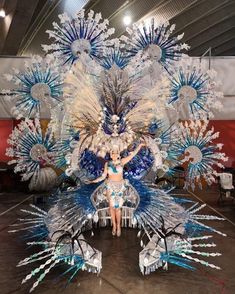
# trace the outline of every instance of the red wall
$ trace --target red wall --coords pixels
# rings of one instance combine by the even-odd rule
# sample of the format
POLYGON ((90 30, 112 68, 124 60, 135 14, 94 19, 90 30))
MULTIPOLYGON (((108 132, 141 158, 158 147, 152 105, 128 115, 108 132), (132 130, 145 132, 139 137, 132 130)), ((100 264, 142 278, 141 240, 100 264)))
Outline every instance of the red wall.
POLYGON ((234 167, 235 169, 235 120, 216 120, 214 121, 210 121, 209 123, 209 127, 213 126, 216 132, 219 131, 220 135, 218 139, 216 139, 216 142, 223 143, 224 145, 222 149, 222 150, 229 158, 229 160, 223 164, 227 167, 234 167))
POLYGON ((13 127, 13 120, 9 120, 5 119, 7 120, 0 120, 0 162, 7 162, 9 159, 5 154, 7 146, 7 140, 9 136, 12 131, 13 127))

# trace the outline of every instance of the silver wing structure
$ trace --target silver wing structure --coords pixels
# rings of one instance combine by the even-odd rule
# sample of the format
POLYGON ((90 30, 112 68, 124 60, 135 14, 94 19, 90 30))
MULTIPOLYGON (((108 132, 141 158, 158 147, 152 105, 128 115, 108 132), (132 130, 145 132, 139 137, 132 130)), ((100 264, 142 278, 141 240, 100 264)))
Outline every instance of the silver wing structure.
MULTIPOLYGON (((25 218, 20 218, 18 222, 10 232, 26 233, 27 244, 31 246, 40 246, 41 250, 19 262, 17 266, 24 266, 35 262, 37 266, 23 279, 22 284, 32 279, 36 280, 29 291, 33 291, 49 272, 56 266, 60 264, 66 264, 66 270, 61 272, 61 276, 69 275, 69 283, 80 270, 98 274, 102 267, 102 253, 89 244, 84 237, 84 231, 89 230, 93 227, 110 225, 110 220, 108 203, 104 194, 104 182, 100 185, 94 184, 80 186, 76 188, 69 188, 64 191, 58 190, 54 196, 49 209, 45 211, 32 204, 29 210, 21 210, 26 214, 25 218)), ((167 270, 169 263, 188 269, 194 270, 196 268, 193 264, 201 264, 218 270, 219 267, 206 261, 207 257, 220 255, 220 253, 208 253, 205 249, 217 246, 212 242, 207 242, 215 233, 226 236, 221 232, 201 222, 205 220, 224 220, 216 216, 197 214, 205 206, 183 198, 174 198, 168 193, 139 181, 127 180, 127 186, 122 213, 122 226, 137 228, 142 250, 139 254, 139 264, 142 274, 148 274, 162 267, 167 270), (200 251, 201 247, 205 251, 200 251)))

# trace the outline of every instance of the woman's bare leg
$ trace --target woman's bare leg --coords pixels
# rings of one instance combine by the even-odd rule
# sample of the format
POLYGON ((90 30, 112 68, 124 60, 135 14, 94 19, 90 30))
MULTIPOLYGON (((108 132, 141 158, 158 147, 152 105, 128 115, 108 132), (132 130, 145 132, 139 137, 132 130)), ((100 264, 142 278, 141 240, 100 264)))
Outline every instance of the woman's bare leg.
POLYGON ((122 209, 118 208, 116 209, 115 210, 116 219, 117 227, 117 236, 120 236, 121 234, 121 210, 122 209))
POLYGON ((110 204, 110 212, 112 224, 113 229, 112 230, 112 234, 115 235, 116 233, 117 228, 116 223, 115 210, 110 204))
POLYGON ((110 215, 113 229, 112 227, 112 234, 115 235, 116 235, 116 230, 117 228, 116 223, 115 210, 112 205, 111 202, 111 197, 109 191, 107 191, 106 194, 107 200, 108 198, 109 205, 110 215))

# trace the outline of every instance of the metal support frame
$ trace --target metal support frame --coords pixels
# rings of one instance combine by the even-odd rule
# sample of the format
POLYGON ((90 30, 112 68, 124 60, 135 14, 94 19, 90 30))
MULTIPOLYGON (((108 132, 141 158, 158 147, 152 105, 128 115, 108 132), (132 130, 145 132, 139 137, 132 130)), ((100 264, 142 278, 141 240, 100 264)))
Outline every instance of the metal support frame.
POLYGON ((210 46, 202 55, 200 58, 200 63, 202 61, 202 57, 203 59, 208 53, 209 59, 209 71, 211 68, 211 61, 212 53, 212 49, 210 46))

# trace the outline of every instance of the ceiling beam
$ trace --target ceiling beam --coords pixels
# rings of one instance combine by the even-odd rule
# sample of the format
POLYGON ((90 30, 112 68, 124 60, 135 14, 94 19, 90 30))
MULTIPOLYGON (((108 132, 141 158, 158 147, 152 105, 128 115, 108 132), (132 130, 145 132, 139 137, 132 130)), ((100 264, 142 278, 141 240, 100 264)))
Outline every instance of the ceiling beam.
POLYGON ((205 31, 207 35, 207 33, 208 29, 212 29, 217 25, 229 19, 230 27, 231 29, 232 27, 234 22, 235 10, 235 2, 225 5, 219 9, 216 10, 212 13, 200 19, 201 20, 195 23, 186 30, 185 31, 184 38, 184 42, 188 42, 194 38, 198 36, 202 37, 205 31))
POLYGON ((0 41, 1 39, 0 46, 0 55, 5 44, 6 40, 10 27, 12 20, 14 16, 15 10, 17 5, 17 1, 15 0, 9 0, 6 2, 2 2, 1 8, 4 8, 6 15, 6 17, 4 18, 0 18, 0 41))
POLYGON ((65 12, 71 15, 75 15, 78 11, 84 7, 86 0, 68 0, 70 1, 64 0, 47 0, 47 4, 43 7, 38 18, 28 31, 26 36, 22 43, 18 54, 28 56, 32 54, 36 54, 44 56, 45 52, 42 49, 41 44, 47 44, 53 42, 48 39, 48 34, 45 32, 48 30, 53 30, 53 26, 52 23, 55 22, 59 23, 58 15, 65 12))
POLYGON ((183 34, 186 30, 191 29, 194 24, 200 21, 204 18, 207 18, 207 16, 215 12, 219 9, 226 4, 230 3, 230 0, 199 0, 201 1, 197 1, 194 5, 192 5, 187 9, 170 20, 170 23, 175 23, 176 25, 176 29, 173 35, 183 34))
POLYGON ((227 50, 227 48, 225 51, 221 52, 221 56, 234 56, 235 54, 235 46, 231 48, 227 50))
POLYGON ((113 1, 107 0, 98 0, 92 1, 94 0, 90 1, 89 0, 88 4, 84 7, 87 14, 90 11, 88 10, 92 10, 97 13, 101 12, 103 18, 106 18, 110 20, 115 14, 119 13, 119 11, 124 9, 126 8, 134 2, 137 0, 119 0, 113 1))
MULTIPOLYGON (((190 41, 191 48, 189 51, 189 55, 194 56, 198 56, 203 54, 209 47, 213 48, 218 46, 225 42, 231 38, 231 36, 235 36, 235 26, 231 28, 229 24, 227 26, 225 23, 225 25, 221 23, 212 28, 214 29, 212 30, 209 29, 205 35, 206 36, 199 36, 195 38, 190 41)), ((231 22, 228 18, 227 23, 231 22)))
MULTIPOLYGON (((133 22, 141 23, 140 22, 153 17, 156 17, 167 21, 168 20, 173 16, 171 15, 177 15, 186 9, 187 9, 193 5, 194 3, 198 1, 199 0, 189 0, 179 1, 175 4, 175 0, 158 0, 145 2, 142 0, 132 0, 137 2, 134 6, 133 4, 135 3, 129 3, 127 8, 126 6, 124 11, 121 12, 129 11, 128 12, 132 12, 133 20, 133 22), (139 2, 143 6, 140 8, 139 2)), ((122 31, 118 29, 115 31, 117 31, 116 35, 117 37, 125 33, 125 27, 122 26, 122 31)), ((118 23, 114 24, 119 27, 120 27, 120 16, 119 19, 119 25, 118 23)))
MULTIPOLYGON (((56 0, 46 1, 48 0, 40 0, 40 1, 34 12, 34 14, 26 32, 23 38, 22 39, 20 46, 19 45, 18 55, 22 55, 27 48, 36 34, 39 38, 41 38, 40 31, 39 29, 45 20, 53 10, 60 2, 56 0)), ((53 28, 48 26, 48 30, 49 29, 53 28)), ((35 54, 35 52, 31 52, 31 54, 35 54)), ((36 52, 37 54, 40 52, 36 52)), ((42 54, 42 52, 39 53, 42 54)))
POLYGON ((176 4, 175 1, 169 0, 163 0, 159 3, 158 3, 154 6, 153 6, 151 11, 139 20, 139 22, 153 17, 157 17, 162 18, 168 21, 171 18, 175 17, 175 15, 179 15, 183 11, 187 9, 197 2, 199 0, 187 0, 182 2, 178 2, 178 0, 176 4), (170 17, 168 16, 171 15, 170 17))
POLYGON ((129 1, 126 1, 129 3, 126 5, 122 7, 124 8, 121 9, 111 17, 110 22, 110 26, 115 28, 115 37, 119 37, 120 35, 124 34, 126 30, 126 26, 123 23, 122 18, 125 14, 125 12, 127 12, 131 15, 132 19, 133 24, 134 23, 138 21, 151 11, 152 11, 153 7, 157 5, 157 4, 161 5, 163 2, 163 0, 150 0, 146 1, 140 0, 133 0, 129 1))
POLYGON ((235 47, 235 38, 234 35, 231 39, 219 46, 215 48, 213 48, 212 55, 215 56, 220 56, 225 52, 235 47))
POLYGON ((125 27, 122 23, 122 17, 125 13, 129 13, 132 17, 132 22, 139 22, 148 18, 154 17, 159 15, 168 20, 170 18, 166 18, 165 15, 171 14, 176 13, 174 14, 180 13, 176 10, 186 9, 198 0, 183 0, 184 5, 182 8, 182 2, 175 5, 174 0, 149 0, 145 3, 141 0, 125 0, 113 1, 107 0, 98 1, 90 1, 86 7, 86 13, 91 7, 95 12, 101 11, 103 16, 108 18, 110 20, 110 24, 117 30, 115 36, 119 36, 125 32, 125 27))
POLYGON ((1 54, 16 55, 17 55, 18 49, 23 38, 27 30, 31 20, 32 16, 37 5, 39 0, 18 0, 16 8, 9 28, 1 54))

